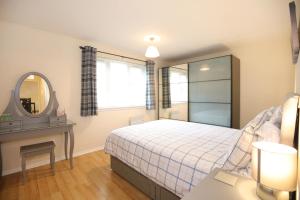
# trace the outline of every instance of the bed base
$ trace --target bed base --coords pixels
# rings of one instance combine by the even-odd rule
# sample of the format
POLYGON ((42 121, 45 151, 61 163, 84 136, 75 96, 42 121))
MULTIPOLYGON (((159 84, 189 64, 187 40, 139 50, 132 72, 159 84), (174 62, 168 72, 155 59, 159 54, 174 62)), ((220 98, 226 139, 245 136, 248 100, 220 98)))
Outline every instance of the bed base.
POLYGON ((111 167, 113 171, 133 185, 153 200, 180 200, 180 198, 179 197, 168 190, 164 188, 157 184, 153 181, 141 174, 134 169, 130 167, 117 158, 113 156, 111 156, 111 167))

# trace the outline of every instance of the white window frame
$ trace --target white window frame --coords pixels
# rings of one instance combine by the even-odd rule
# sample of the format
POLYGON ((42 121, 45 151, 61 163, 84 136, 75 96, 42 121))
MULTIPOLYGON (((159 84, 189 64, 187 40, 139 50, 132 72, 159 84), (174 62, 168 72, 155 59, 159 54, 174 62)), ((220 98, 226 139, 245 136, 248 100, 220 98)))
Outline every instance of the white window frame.
POLYGON ((146 69, 145 62, 136 62, 132 60, 126 59, 121 59, 118 57, 113 56, 109 56, 105 55, 104 57, 103 55, 98 57, 97 58, 97 101, 98 109, 99 111, 112 110, 121 110, 132 109, 145 108, 146 106, 146 69), (100 84, 99 79, 101 76, 102 75, 98 75, 99 65, 98 67, 98 62, 115 62, 117 63, 129 65, 129 67, 135 67, 140 68, 144 70, 144 80, 145 80, 143 84, 145 88, 143 92, 144 98, 143 105, 128 105, 120 106, 122 105, 114 106, 106 106, 101 105, 101 90, 98 84, 100 84))

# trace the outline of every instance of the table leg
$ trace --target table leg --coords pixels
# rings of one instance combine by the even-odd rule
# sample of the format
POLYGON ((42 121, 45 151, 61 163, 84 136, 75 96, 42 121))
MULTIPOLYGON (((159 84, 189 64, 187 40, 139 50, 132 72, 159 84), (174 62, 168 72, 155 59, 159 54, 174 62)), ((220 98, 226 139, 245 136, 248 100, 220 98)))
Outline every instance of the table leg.
POLYGON ((71 128, 69 129, 70 141, 70 153, 69 151, 70 165, 71 169, 73 169, 73 156, 74 142, 74 137, 73 128, 71 128))
POLYGON ((68 157, 68 134, 70 133, 66 132, 64 133, 65 137, 65 147, 64 145, 65 151, 65 158, 67 161, 68 157))

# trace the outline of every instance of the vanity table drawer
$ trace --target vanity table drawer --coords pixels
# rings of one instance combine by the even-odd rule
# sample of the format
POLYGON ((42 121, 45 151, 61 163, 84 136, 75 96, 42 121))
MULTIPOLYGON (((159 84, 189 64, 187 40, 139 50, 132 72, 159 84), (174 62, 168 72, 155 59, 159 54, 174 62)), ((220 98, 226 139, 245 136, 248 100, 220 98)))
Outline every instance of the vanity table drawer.
POLYGON ((64 116, 55 117, 51 117, 49 118, 50 122, 50 124, 65 123, 66 123, 66 115, 62 115, 64 116))
POLYGON ((10 121, 0 122, 0 128, 10 128, 21 127, 22 124, 21 121, 17 120, 18 121, 10 121))

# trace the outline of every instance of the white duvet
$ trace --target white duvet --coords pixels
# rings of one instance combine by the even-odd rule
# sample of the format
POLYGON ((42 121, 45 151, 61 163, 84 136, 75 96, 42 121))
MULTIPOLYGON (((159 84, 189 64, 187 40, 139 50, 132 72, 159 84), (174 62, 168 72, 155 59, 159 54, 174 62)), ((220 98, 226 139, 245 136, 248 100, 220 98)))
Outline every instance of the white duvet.
POLYGON ((137 125, 130 126, 114 130, 107 139, 105 147, 105 152, 119 159, 153 181, 174 193, 180 197, 182 197, 184 193, 189 191, 211 172, 214 168, 221 167, 227 159, 240 136, 239 130, 215 126, 186 122, 173 120, 159 120, 137 125))

